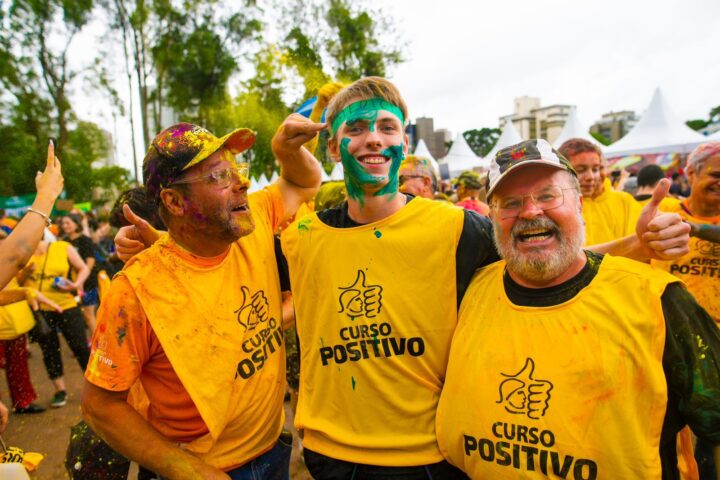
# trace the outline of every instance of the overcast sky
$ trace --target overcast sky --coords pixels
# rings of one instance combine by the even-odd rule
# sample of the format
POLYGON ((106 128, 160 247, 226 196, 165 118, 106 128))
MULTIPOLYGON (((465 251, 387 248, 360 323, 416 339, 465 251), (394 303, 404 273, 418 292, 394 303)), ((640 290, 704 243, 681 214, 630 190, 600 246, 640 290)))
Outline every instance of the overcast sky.
MULTIPOLYGON (((435 118, 435 128, 446 128, 455 133, 473 128, 497 127, 499 116, 513 113, 513 98, 524 95, 539 97, 542 105, 572 104, 577 106, 580 120, 587 126, 611 110, 634 110, 641 115, 656 88, 660 86, 675 114, 682 119, 705 118, 712 107, 720 104, 720 0, 653 1, 609 0, 592 2, 581 0, 466 1, 396 0, 371 2, 390 18, 407 44, 404 63, 394 68, 389 76, 400 88, 408 104, 411 118, 430 116, 435 118)), ((112 132, 112 115, 95 100, 84 99, 77 104, 79 117, 97 120, 112 132)), ((121 165, 131 169, 128 120, 120 118, 117 122, 118 149, 121 165)))

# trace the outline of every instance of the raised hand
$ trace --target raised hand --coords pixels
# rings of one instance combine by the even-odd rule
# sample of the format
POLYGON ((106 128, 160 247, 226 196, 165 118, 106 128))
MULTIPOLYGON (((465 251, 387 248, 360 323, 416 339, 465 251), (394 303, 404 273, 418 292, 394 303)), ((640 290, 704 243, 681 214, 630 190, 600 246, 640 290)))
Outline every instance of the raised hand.
POLYGON ((690 236, 690 226, 681 219, 680 215, 673 213, 658 213, 659 205, 669 192, 670 184, 669 179, 662 179, 655 188, 651 199, 644 208, 637 222, 636 231, 637 235, 640 240, 643 253, 649 258, 667 260, 681 257, 689 252, 688 244, 690 236))
POLYGON ((132 225, 120 228, 114 240, 118 257, 125 262, 146 248, 150 247, 160 237, 160 233, 145 220, 135 214, 126 203, 123 207, 123 212, 125 217, 132 225))

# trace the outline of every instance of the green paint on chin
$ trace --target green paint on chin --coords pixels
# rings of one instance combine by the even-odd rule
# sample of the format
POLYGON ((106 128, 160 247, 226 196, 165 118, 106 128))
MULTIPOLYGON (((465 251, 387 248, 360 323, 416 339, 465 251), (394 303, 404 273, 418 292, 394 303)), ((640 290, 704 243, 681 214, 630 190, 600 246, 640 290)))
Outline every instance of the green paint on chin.
MULTIPOLYGON (((364 165, 349 153, 350 138, 342 138, 340 146, 341 160, 344 168, 345 182, 348 196, 359 202, 361 207, 365 204, 365 192, 363 187, 369 185, 376 185, 385 180, 385 176, 375 176, 368 172, 364 165)), ((391 195, 391 198, 397 194, 399 185, 398 172, 401 164, 405 156, 403 150, 403 145, 396 145, 383 150, 380 154, 391 159, 390 171, 388 173, 388 182, 379 190, 373 194, 374 196, 391 195)))

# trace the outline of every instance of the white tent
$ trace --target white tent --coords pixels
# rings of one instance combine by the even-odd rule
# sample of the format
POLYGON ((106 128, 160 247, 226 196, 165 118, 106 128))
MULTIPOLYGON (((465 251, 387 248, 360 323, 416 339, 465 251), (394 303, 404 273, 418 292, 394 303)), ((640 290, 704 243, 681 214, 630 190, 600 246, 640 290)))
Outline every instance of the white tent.
POLYGON ((496 154, 500 149, 514 145, 523 141, 523 139, 517 131, 512 121, 508 120, 498 140, 492 149, 484 158, 487 165, 490 165, 496 154))
POLYGON ((477 156, 468 145, 462 133, 458 133, 447 155, 442 160, 442 164, 447 164, 450 177, 457 177, 461 172, 475 168, 488 166, 481 157, 477 156))
POLYGON ((553 143, 553 147, 557 149, 566 141, 572 138, 581 138, 592 142, 602 148, 603 146, 589 134, 589 129, 587 129, 583 123, 579 121, 576 107, 572 107, 561 132, 560 133, 553 143))
POLYGON ((321 167, 321 183, 325 183, 331 181, 330 177, 328 175, 325 171, 325 169, 321 167))
POLYGON ((274 183, 279 179, 279 175, 277 171, 274 171, 269 181, 270 184, 274 183))
POLYGON ((424 140, 420 139, 417 145, 413 154, 416 156, 426 158, 430 161, 436 173, 439 174, 439 169, 438 162, 434 158, 428 148, 424 140))
POLYGON ((270 184, 267 178, 264 174, 261 174, 259 178, 255 181, 251 181, 251 185, 249 189, 250 193, 261 190, 270 184))
POLYGON ((337 163, 336 163, 331 172, 330 176, 330 180, 333 181, 340 181, 344 180, 344 171, 341 163, 339 162, 337 163))
POLYGON ((707 137, 706 138, 707 141, 720 141, 720 131, 719 131, 707 137))
POLYGON ((699 144, 707 140, 703 135, 691 129, 673 114, 660 88, 656 89, 648 107, 635 127, 622 138, 605 149, 604 154, 608 158, 632 155, 663 153, 689 153, 699 144))

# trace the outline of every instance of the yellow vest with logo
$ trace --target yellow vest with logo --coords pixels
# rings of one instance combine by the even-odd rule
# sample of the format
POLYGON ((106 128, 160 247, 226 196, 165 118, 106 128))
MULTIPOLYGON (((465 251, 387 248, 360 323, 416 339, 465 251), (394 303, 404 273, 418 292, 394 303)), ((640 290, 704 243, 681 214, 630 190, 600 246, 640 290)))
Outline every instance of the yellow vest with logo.
POLYGON ((640 263, 606 255, 594 280, 569 301, 552 307, 523 307, 512 304, 505 294, 503 283, 504 262, 498 262, 477 272, 464 297, 453 341, 446 381, 437 414, 438 443, 445 457, 474 479, 560 478, 575 479, 660 479, 659 443, 667 402, 667 389, 662 363, 665 327, 660 298, 667 284, 676 279, 640 263))
MULTIPOLYGON (((58 304, 61 308, 64 311, 77 306, 74 292, 65 292, 52 287, 55 277, 62 277, 69 278, 70 266, 68 259, 67 251, 68 247, 73 247, 70 243, 63 241, 57 241, 48 244, 48 251, 43 255, 32 255, 30 262, 36 266, 33 272, 29 277, 25 285, 38 290, 42 293, 50 300, 58 304), (47 262, 44 261, 47 256, 47 262), (43 264, 45 267, 43 271, 43 264)), ((40 310, 53 310, 50 306, 40 303, 40 310)))
POLYGON ((306 448, 334 458, 352 462, 386 466, 425 465, 443 460, 435 440, 434 420, 436 408, 444 378, 450 342, 457 320, 455 254, 463 224, 463 210, 448 204, 416 198, 396 213, 378 222, 352 228, 333 228, 322 223, 314 213, 299 219, 282 234, 283 251, 288 261, 295 306, 297 330, 300 342, 301 364, 299 402, 296 415, 296 426, 305 432, 303 443, 306 448))
MULTIPOLYGON (((270 449, 278 439, 284 422, 283 400, 285 389, 285 355, 280 306, 280 288, 274 252, 272 227, 269 221, 255 213, 255 232, 233 243, 227 257, 218 265, 207 267, 189 264, 173 252, 180 247, 167 235, 158 240, 152 247, 133 258, 119 274, 128 278, 158 339, 181 382, 190 395, 209 431, 206 435, 184 446, 208 463, 222 469, 243 464, 270 449)), ((251 196, 251 211, 256 210, 251 196)))
POLYGON ((595 198, 583 198, 583 218, 585 222, 585 245, 594 245, 607 242, 635 234, 637 221, 643 208, 630 194, 613 190, 609 181, 606 180, 604 192, 595 198))
MULTIPOLYGON (((707 311, 720 327, 720 243, 711 242, 691 236, 689 244, 690 253, 678 259, 667 261, 652 260, 652 265, 669 272, 682 280, 701 306, 707 311)), ((720 216, 708 218, 692 216, 687 210, 681 208, 683 204, 687 206, 687 201, 683 201, 663 210, 680 214, 687 221, 700 224, 720 225, 720 216)))

